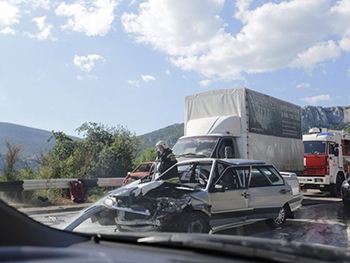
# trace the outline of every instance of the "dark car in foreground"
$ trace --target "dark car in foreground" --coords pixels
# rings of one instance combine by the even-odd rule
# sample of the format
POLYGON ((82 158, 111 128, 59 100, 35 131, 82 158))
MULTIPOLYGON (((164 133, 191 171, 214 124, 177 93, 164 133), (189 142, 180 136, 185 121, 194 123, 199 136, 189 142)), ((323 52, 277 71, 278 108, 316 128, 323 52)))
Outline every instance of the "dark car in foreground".
MULTIPOLYGON (((147 177, 111 191, 105 198, 89 209, 69 225, 65 229, 70 230, 81 227, 88 218, 93 223, 98 223, 113 231, 155 231, 168 232, 211 233, 236 226, 263 220, 273 227, 279 227, 285 222, 287 213, 291 208, 294 198, 291 186, 287 183, 277 169, 272 165, 266 164, 260 161, 253 160, 204 158, 182 161, 177 164, 179 175, 178 182, 163 180, 167 175, 167 171, 154 181, 147 177)), ((296 203, 301 205, 301 200, 297 199, 296 203)))

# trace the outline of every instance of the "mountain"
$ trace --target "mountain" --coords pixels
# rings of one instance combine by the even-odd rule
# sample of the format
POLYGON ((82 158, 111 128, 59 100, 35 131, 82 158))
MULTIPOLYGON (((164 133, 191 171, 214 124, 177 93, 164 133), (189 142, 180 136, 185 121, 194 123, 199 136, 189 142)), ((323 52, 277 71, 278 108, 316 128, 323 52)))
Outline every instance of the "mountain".
POLYGON ((158 130, 142 135, 141 135, 137 137, 141 140, 142 144, 143 142, 142 149, 148 149, 153 147, 154 148, 157 141, 159 140, 163 140, 167 142, 170 147, 172 147, 176 142, 179 137, 183 136, 184 132, 184 125, 183 123, 181 124, 174 124, 158 130))
POLYGON ((306 106, 302 107, 302 111, 303 133, 307 133, 310 127, 321 127, 330 129, 341 130, 350 127, 350 106, 338 107, 340 106, 334 107, 328 107, 324 108, 319 106, 306 106))
MULTIPOLYGON (((52 133, 47 131, 9 123, 0 122, 0 173, 1 173, 8 148, 7 148, 5 143, 8 142, 13 146, 21 146, 20 155, 21 161, 17 165, 24 167, 24 164, 33 163, 32 159, 50 150, 53 146, 55 142, 54 140, 48 141, 52 133)), ((345 129, 350 127, 350 106, 339 107, 329 107, 325 108, 318 106, 306 106, 302 108, 303 133, 307 133, 311 127, 319 127, 338 130, 345 129)), ((171 148, 174 145, 177 139, 184 134, 184 123, 177 123, 158 130, 154 131, 138 136, 142 143, 141 152, 150 148, 154 148, 157 141, 161 139, 166 141, 171 148)))
POLYGON ((27 158, 34 155, 49 151, 55 143, 54 139, 48 142, 48 140, 52 134, 51 132, 39 129, 24 126, 15 124, 7 123, 0 122, 0 151, 1 155, 6 154, 8 150, 6 146, 6 142, 10 143, 11 146, 20 146, 21 149, 19 154, 21 158, 27 158))

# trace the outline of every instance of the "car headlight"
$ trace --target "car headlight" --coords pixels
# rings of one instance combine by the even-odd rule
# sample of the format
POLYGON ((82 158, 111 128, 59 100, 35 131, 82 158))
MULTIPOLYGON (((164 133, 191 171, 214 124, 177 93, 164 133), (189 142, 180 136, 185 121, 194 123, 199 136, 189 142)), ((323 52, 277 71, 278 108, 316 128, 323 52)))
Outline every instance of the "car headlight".
POLYGON ((188 196, 183 198, 177 199, 165 197, 159 198, 157 200, 157 210, 165 212, 178 212, 182 211, 183 208, 187 206, 190 201, 190 196, 189 198, 188 196))
POLYGON ((106 197, 104 201, 103 202, 104 205, 110 208, 113 207, 113 206, 116 202, 115 198, 109 197, 110 196, 106 197))

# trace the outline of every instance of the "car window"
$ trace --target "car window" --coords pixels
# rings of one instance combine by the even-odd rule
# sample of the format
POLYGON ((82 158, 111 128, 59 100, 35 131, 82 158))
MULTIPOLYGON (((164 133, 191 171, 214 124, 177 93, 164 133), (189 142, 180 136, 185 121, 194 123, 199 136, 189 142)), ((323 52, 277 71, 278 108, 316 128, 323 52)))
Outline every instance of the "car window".
POLYGON ((241 185, 242 187, 246 188, 249 180, 250 171, 250 167, 236 167, 235 169, 235 173, 237 174, 239 181, 240 179, 241 185))
POLYGON ((251 176, 250 180, 250 184, 249 187, 257 187, 268 186, 272 185, 270 181, 263 172, 262 172, 257 168, 252 168, 251 176))
POLYGON ((272 185, 282 185, 284 184, 284 180, 283 179, 274 167, 261 167, 263 168, 259 168, 259 169, 267 178, 272 185))
POLYGON ((250 187, 257 187, 266 186, 277 185, 281 185, 285 184, 283 179, 274 167, 270 166, 265 166, 267 167, 256 167, 252 168, 252 170, 250 182, 250 187))
POLYGON ((178 166, 179 177, 182 184, 186 184, 190 183, 195 184, 199 184, 204 185, 204 182, 208 182, 211 168, 211 164, 205 163, 198 163, 194 165, 182 165, 178 166))
POLYGON ((235 169, 231 167, 228 167, 220 176, 218 182, 216 183, 224 187, 225 190, 232 190, 242 188, 242 184, 241 184, 239 176, 236 173, 235 169))

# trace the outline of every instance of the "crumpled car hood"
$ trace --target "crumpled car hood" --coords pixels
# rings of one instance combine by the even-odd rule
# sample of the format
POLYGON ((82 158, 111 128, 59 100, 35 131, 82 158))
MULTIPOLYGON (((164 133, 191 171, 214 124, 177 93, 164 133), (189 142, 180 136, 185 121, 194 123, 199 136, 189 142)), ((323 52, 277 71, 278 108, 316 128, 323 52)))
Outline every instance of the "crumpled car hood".
POLYGON ((137 185, 134 184, 123 186, 114 190, 109 193, 109 195, 116 197, 128 196, 132 195, 135 197, 143 196, 149 192, 151 190, 156 188, 160 186, 165 182, 163 181, 152 181, 150 182, 137 184, 137 185))

